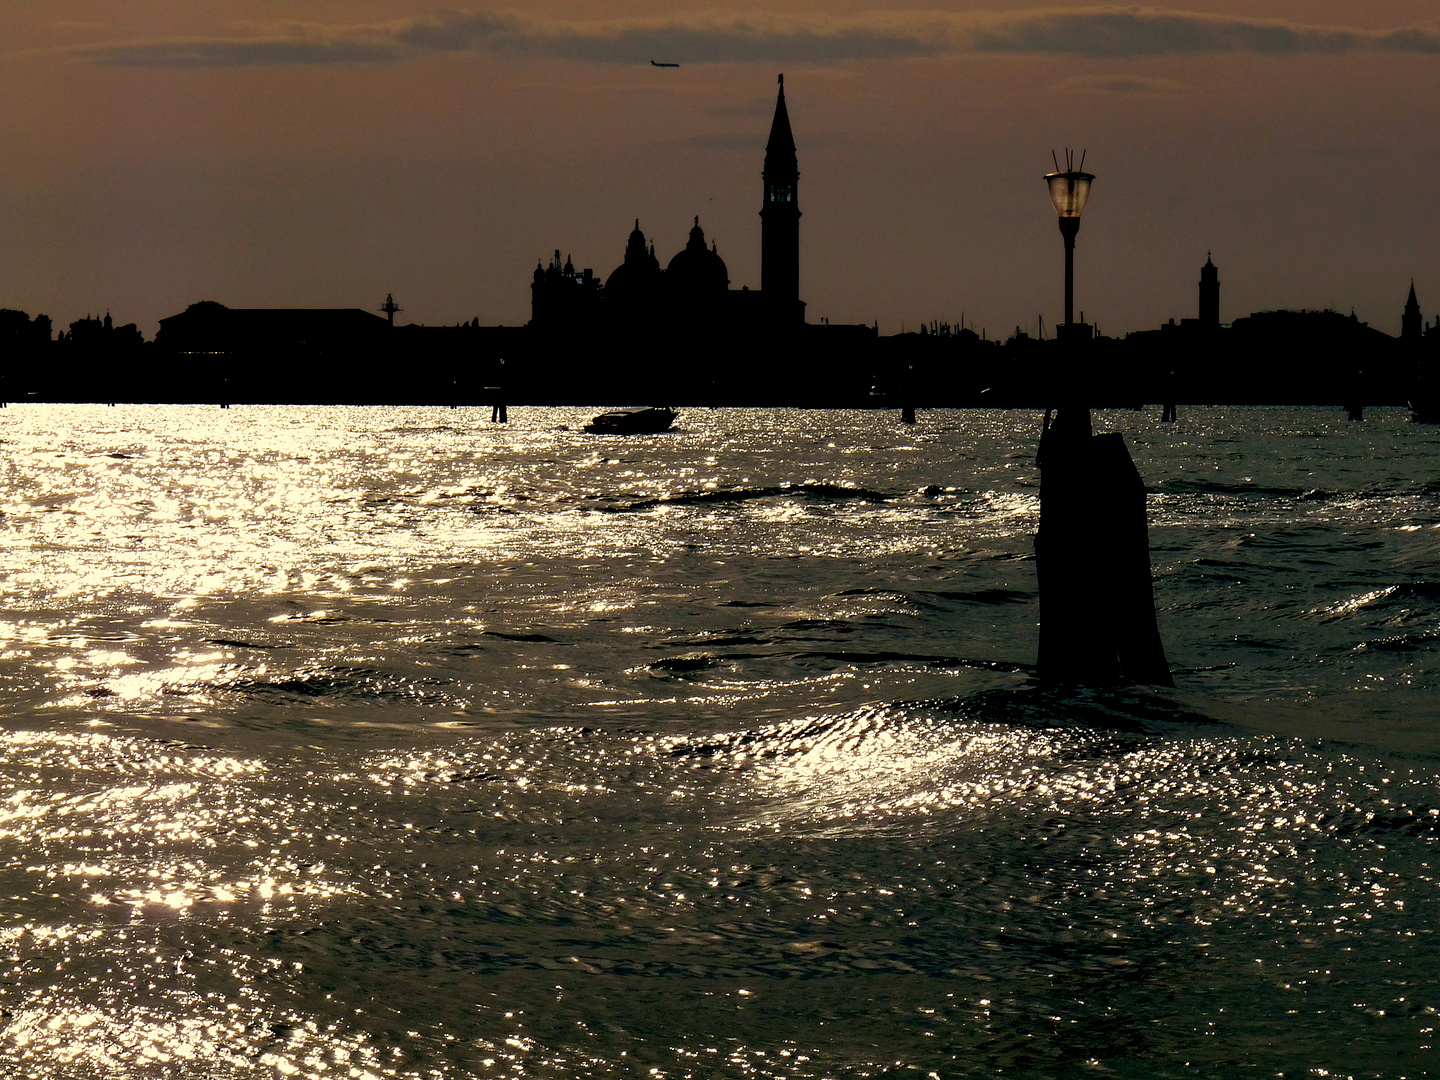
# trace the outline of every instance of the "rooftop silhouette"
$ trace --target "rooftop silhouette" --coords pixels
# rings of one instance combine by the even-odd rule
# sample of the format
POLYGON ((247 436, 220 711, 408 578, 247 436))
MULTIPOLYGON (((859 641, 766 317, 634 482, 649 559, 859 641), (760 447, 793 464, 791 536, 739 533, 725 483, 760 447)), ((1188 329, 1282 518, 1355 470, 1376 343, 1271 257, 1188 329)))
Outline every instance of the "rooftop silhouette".
MULTIPOLYGON (((449 326, 397 325, 400 306, 390 294, 376 309, 234 308, 206 299, 162 320, 155 341, 146 344, 133 324, 117 328, 109 316, 81 319, 56 337, 47 317, 0 310, 0 341, 12 359, 3 394, 8 399, 187 401, 490 402, 499 386, 508 403, 611 403, 968 406, 1042 406, 1075 365, 1042 320, 999 341, 962 316, 882 338, 876 325, 807 322, 801 291, 802 268, 799 151, 781 74, 760 169, 760 288, 734 284, 720 245, 692 213, 685 244, 662 262, 638 217, 605 276, 556 250, 530 274, 531 318, 525 326, 480 326, 478 319, 449 326)), ((1440 324, 1425 325, 1412 281, 1397 338, 1334 310, 1258 312, 1223 323, 1219 269, 1208 251, 1200 270, 1196 316, 1112 338, 1086 323, 1087 370, 1093 374, 1097 406, 1145 403, 1412 404, 1417 415, 1440 418, 1440 324)))

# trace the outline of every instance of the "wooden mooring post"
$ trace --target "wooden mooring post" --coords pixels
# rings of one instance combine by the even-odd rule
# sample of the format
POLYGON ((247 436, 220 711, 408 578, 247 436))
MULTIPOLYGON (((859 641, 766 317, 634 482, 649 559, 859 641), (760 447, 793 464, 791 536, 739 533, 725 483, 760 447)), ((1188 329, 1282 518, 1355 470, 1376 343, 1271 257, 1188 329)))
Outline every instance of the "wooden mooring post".
POLYGON ((1038 674, 1043 681, 1088 684, 1135 683, 1174 686, 1155 617, 1144 486, 1120 433, 1091 434, 1088 409, 1061 409, 1054 423, 1047 423, 1040 444, 1041 514, 1035 545, 1040 604, 1038 674))

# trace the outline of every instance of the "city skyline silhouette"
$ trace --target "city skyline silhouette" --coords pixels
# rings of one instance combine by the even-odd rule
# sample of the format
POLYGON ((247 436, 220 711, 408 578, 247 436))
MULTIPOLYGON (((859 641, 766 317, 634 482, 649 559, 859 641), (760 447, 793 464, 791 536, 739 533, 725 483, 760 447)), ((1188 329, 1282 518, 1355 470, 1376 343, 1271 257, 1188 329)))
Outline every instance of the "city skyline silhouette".
POLYGON ((19 108, 0 121, 13 152, 0 185, 8 232, 0 258, 3 307, 49 314, 58 327, 107 308, 152 338, 160 320, 202 297, 252 308, 372 306, 393 291, 417 324, 521 323, 529 302, 514 273, 559 246, 600 259, 619 223, 642 217, 661 250, 678 251, 697 212, 739 285, 761 286, 750 193, 775 71, 786 70, 805 164, 804 293, 812 321, 879 324, 882 332, 964 312, 993 333, 1058 318, 1047 266, 1053 237, 1034 171, 1051 146, 1088 145, 1099 180, 1083 243, 1088 270, 1076 302, 1104 327, 1141 328, 1190 314, 1190 264, 1210 248, 1225 267, 1231 312, 1331 307, 1396 334, 1394 302, 1414 276, 1423 296, 1440 277, 1427 149, 1436 128, 1434 31, 1412 7, 1390 1, 1359 11, 1331 0, 1298 13, 1266 4, 1153 14, 1013 8, 1001 16, 955 3, 925 23, 903 13, 709 18, 686 0, 671 0, 643 18, 609 21, 539 8, 522 17, 496 10, 489 22, 406 2, 379 15, 308 12, 302 27, 287 23, 283 1, 266 20, 160 5, 123 13, 72 0, 63 24, 28 9, 12 13, 12 48, 0 73, 19 108))
MULTIPOLYGON (((394 323, 403 308, 389 292, 380 308, 238 308, 206 298, 164 318, 152 344, 135 327, 87 317, 49 341, 48 317, 6 312, 12 366, 5 395, 13 399, 472 404, 481 396, 531 404, 596 404, 617 400, 702 404, 902 406, 909 422, 918 406, 1049 406, 1084 368, 1098 404, 1131 406, 1161 399, 1171 420, 1174 403, 1345 404, 1352 419, 1362 419, 1365 404, 1410 404, 1417 418, 1432 418, 1440 333, 1425 321, 1412 281, 1398 339, 1334 310, 1264 310, 1223 321, 1220 271, 1207 251, 1194 316, 1106 337, 1095 318, 1073 317, 1071 253, 1092 173, 1047 174, 1065 240, 1065 319, 1045 330, 1044 318, 993 338, 972 319, 922 321, 917 332, 880 335, 879 326, 806 319, 798 153, 782 73, 778 77, 759 184, 761 287, 735 286, 725 260, 695 214, 685 247, 662 264, 636 217, 619 265, 607 273, 578 267, 558 249, 532 271, 530 320, 518 326, 482 326, 478 317, 445 326, 394 323), (398 367, 404 378, 367 378, 359 372, 398 367), (46 363, 55 350, 68 364, 46 363)), ((1082 258, 1081 298, 1095 272, 1082 258)))

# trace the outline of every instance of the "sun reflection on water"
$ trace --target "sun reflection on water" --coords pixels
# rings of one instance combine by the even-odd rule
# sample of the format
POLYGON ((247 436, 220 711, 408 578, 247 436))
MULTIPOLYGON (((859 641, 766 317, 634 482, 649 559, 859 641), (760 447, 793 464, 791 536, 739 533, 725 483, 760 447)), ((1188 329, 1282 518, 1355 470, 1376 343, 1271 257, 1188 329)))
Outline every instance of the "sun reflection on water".
MULTIPOLYGON (((30 1075, 391 1077, 956 1075, 980 1061, 1044 1075, 1190 1060, 1218 1075, 1243 1057, 1275 1068, 1384 1073, 1402 1053, 1423 1062, 1434 1030, 1437 792, 1422 767, 1182 717, 1121 725, 1115 702, 1031 693, 1035 416, 938 413, 908 432, 878 414, 697 413, 673 439, 603 443, 559 427, 563 410, 501 429, 452 410, 35 408, 0 411, 6 455, 7 600, 0 607, 0 684, 11 710, 0 744, 0 923, 0 1057, 30 1075), (1294 1060, 1276 1061, 1275 1031, 1294 1032, 1294 1060)), ((1276 480, 1283 457, 1248 463, 1224 440, 1191 450, 1161 439, 1139 418, 1123 418, 1149 481, 1162 617, 1195 626, 1185 679, 1264 695, 1314 686, 1413 677, 1420 711, 1434 637, 1432 452, 1409 428, 1394 437, 1424 454, 1408 484, 1276 480)), ((1184 438, 1225 426, 1197 413, 1184 438)), ((1279 427, 1249 415, 1245 438, 1279 427)))

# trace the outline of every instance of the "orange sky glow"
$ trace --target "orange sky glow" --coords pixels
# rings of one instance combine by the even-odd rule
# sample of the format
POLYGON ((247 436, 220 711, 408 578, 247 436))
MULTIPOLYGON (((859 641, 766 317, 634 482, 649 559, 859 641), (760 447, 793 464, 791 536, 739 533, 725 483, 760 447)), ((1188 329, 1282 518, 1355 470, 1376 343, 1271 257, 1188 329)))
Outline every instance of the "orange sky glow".
POLYGON ((1428 320, 1440 307, 1440 19, 1433 1, 1188 3, 1183 8, 773 3, 752 10, 674 0, 443 5, 402 0, 213 0, 24 0, 8 5, 0 78, 0 306, 50 314, 58 325, 105 310, 153 335, 158 320, 204 298, 235 306, 377 307, 392 292, 413 322, 517 324, 528 319, 530 271, 555 249, 608 275, 637 216, 663 262, 682 247, 695 214, 728 263, 733 286, 759 287, 760 168, 778 72, 783 71, 800 156, 801 290, 811 321, 878 322, 883 334, 930 319, 972 321, 995 336, 1060 318, 1062 246, 1041 180, 1053 150, 1084 146, 1097 179, 1077 245, 1076 307, 1111 335, 1195 314, 1197 270, 1211 250, 1222 275, 1222 320, 1273 307, 1340 308, 1394 334, 1412 276, 1428 320))

